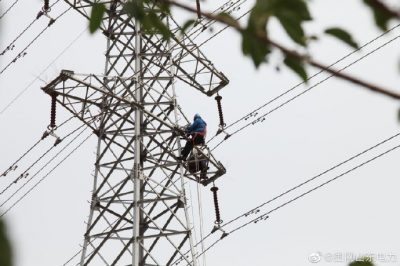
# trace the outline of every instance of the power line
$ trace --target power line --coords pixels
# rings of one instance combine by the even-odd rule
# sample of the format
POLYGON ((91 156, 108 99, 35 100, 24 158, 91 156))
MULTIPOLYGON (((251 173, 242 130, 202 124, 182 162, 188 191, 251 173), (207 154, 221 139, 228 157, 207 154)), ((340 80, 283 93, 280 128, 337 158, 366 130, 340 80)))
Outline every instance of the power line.
MULTIPOLYGON (((17 184, 20 179, 25 178, 29 175, 28 171, 38 163, 49 153, 57 146, 57 144, 61 142, 62 141, 60 138, 60 142, 56 142, 48 149, 37 159, 21 174, 13 181, 0 192, 0 195, 7 191, 7 190, 15 184, 17 184)), ((65 140, 66 139, 82 128, 84 125, 84 124, 75 129, 65 136, 63 140, 65 140)))
MULTIPOLYGON (((340 62, 354 54, 358 51, 364 48, 394 30, 400 26, 400 23, 371 40, 358 48, 358 49, 351 52, 330 65, 327 67, 330 68, 340 62)), ((244 116, 228 126, 230 127, 244 119, 254 112, 259 110, 270 104, 288 93, 306 82, 303 81, 282 94, 269 101, 255 110, 244 116)), ((360 58, 338 71, 340 72, 347 68, 356 63, 395 40, 400 37, 399 35, 393 39, 389 41, 377 48, 360 58)), ((296 96, 276 109, 280 109, 279 108, 305 93, 333 76, 332 75, 327 78, 313 86, 306 91, 296 96)), ((200 45, 202 45, 209 41, 209 40, 229 27, 230 26, 226 26, 209 39, 205 41, 200 45)), ((307 79, 308 82, 311 79, 324 72, 326 70, 322 70, 307 79)), ((222 141, 215 147, 212 150, 216 149, 226 139, 222 141)), ((249 11, 238 18, 239 19, 246 15, 249 11)), ((253 122, 248 124, 246 127, 249 125, 254 124, 254 120, 253 122)), ((208 238, 210 235, 209 233, 204 239, 208 238)), ((199 241, 195 246, 196 248, 200 243, 199 241)), ((261 118, 265 117, 268 114, 264 114, 261 118)), ((215 136, 208 141, 209 143, 215 136)), ((244 129, 245 128, 241 128, 240 131, 244 129)), ((239 132, 239 131, 233 133, 235 134, 239 132)), ((268 112, 270 113, 274 111, 268 112)), ((286 194, 290 192, 284 193, 286 194)), ((202 254, 198 255, 201 256, 202 254)))
POLYGON ((80 38, 87 29, 87 27, 85 27, 66 47, 43 69, 38 75, 37 77, 32 80, 29 84, 14 97, 0 112, 0 116, 2 114, 20 98, 34 83, 38 80, 40 76, 50 68, 66 51, 71 48, 74 43, 80 38))
MULTIPOLYGON (((305 94, 314 88, 335 76, 335 74, 331 74, 315 84, 302 92, 297 94, 288 100, 277 106, 256 119, 246 124, 232 133, 228 136, 232 136, 236 134, 250 126, 260 122, 264 121, 266 116, 281 108, 299 97, 305 94)), ((352 62, 344 67, 338 70, 337 72, 341 72, 377 51, 381 49, 387 45, 400 38, 400 35, 397 35, 397 36, 377 47, 371 51, 352 62)), ((228 140, 230 138, 226 138, 222 140, 219 143, 211 149, 212 151, 216 149, 218 147, 224 142, 228 140)))
MULTIPOLYGON (((313 181, 314 181, 345 164, 350 162, 385 144, 394 139, 400 136, 400 132, 384 139, 379 142, 344 160, 338 163, 318 174, 309 178, 302 182, 290 188, 276 196, 270 199, 243 213, 221 225, 221 229, 238 220, 244 217, 246 217, 252 214, 256 214, 260 212, 260 208, 264 207, 264 206, 269 204, 296 190, 313 181)), ((213 233, 213 231, 204 237, 204 240, 208 239, 213 233)), ((195 246, 199 245, 201 241, 199 241, 195 246)))
MULTIPOLYGON (((400 144, 387 150, 360 164, 359 164, 352 168, 324 182, 289 200, 270 210, 247 222, 235 228, 228 232, 228 235, 238 231, 251 224, 256 223, 268 219, 270 214, 290 204, 297 200, 302 198, 307 195, 321 188, 356 170, 377 159, 399 148, 400 148, 400 144)), ((217 243, 221 241, 226 238, 220 238, 212 243, 204 252, 204 253, 214 247, 217 243)), ((201 252, 198 256, 202 256, 201 252)))
MULTIPOLYGON (((0 177, 4 176, 5 177, 10 171, 14 170, 18 167, 17 163, 20 161, 36 147, 39 143, 45 139, 45 135, 44 135, 36 142, 25 152, 13 163, 12 163, 10 167, 5 170, 0 176, 0 177)), ((68 122, 74 117, 72 115, 70 118, 66 120, 57 127, 59 128, 64 125, 68 122)))
MULTIPOLYGON (((277 199, 300 187, 333 170, 347 162, 379 146, 393 138, 398 136, 400 133, 399 133, 380 143, 356 155, 341 163, 314 177, 310 180, 298 185, 283 193, 277 196, 276 199, 277 199)), ((233 123, 229 125, 225 129, 234 125, 243 120, 250 115, 275 101, 306 82, 303 81, 290 89, 259 107, 248 114, 237 120, 233 123)), ((392 28, 373 39, 363 45, 358 49, 346 55, 330 65, 329 68, 344 60, 358 51, 364 48, 400 26, 400 23, 392 28)), ((385 46, 400 37, 399 35, 365 55, 338 71, 342 71, 366 57, 385 46)), ((261 118, 265 117, 268 114, 288 103, 318 85, 335 75, 331 75, 310 88, 306 91, 299 94, 294 97, 287 102, 264 115, 261 118)), ((250 212, 246 212, 246 213, 230 221, 222 226, 222 227, 235 221, 244 216, 250 212)), ((307 81, 324 72, 324 70, 322 70, 313 75, 314 76, 309 77, 307 81)), ((226 139, 217 144, 212 150, 216 149, 226 139)), ((241 128, 240 130, 233 133, 232 135, 244 129, 245 128, 241 128)), ((226 29, 229 27, 224 27, 219 33, 226 29)), ((254 124, 254 121, 245 126, 246 127, 249 125, 254 124)), ((204 240, 208 238, 211 234, 211 233, 205 237, 204 240)), ((199 242, 194 246, 197 246, 201 243, 199 242)), ((208 141, 209 143, 215 136, 208 141)), ((270 200, 268 203, 272 202, 274 200, 270 200)), ((200 257, 203 254, 199 254, 200 257)), ((204 251, 206 252, 209 248, 204 251)), ((266 204, 265 202, 262 206, 266 204)))
MULTIPOLYGON (((223 128, 225 130, 235 125, 241 121, 246 120, 252 116, 257 116, 256 111, 257 112, 267 106, 286 95, 300 86, 326 71, 326 69, 324 69, 317 72, 311 76, 306 79, 306 80, 299 83, 287 90, 281 94, 266 102, 250 112, 236 120, 230 124, 223 128)), ((358 48, 340 58, 333 63, 328 66, 327 69, 329 69, 356 53, 378 40, 399 27, 400 27, 400 24, 398 24, 393 27, 382 33, 373 39, 367 42, 358 48)), ((216 133, 208 142, 208 143, 214 139, 217 135, 216 133)), ((230 26, 227 26, 221 30, 223 30, 230 26)))
POLYGON ((0 20, 15 6, 19 1, 20 0, 15 0, 11 6, 1 15, 0 16, 0 20))
MULTIPOLYGON (((195 23, 196 26, 192 28, 187 32, 189 33, 184 35, 187 37, 192 37, 192 40, 194 40, 206 29, 216 23, 218 21, 206 19, 207 18, 203 17, 202 17, 196 25, 195 23), (205 19, 207 23, 202 23, 205 19), (193 35, 197 34, 198 35, 194 36, 193 35)), ((245 3, 248 0, 236 0, 235 2, 231 1, 226 2, 218 8, 213 11, 212 14, 223 11, 224 13, 231 14, 234 10, 239 10, 241 5, 245 3), (224 6, 228 6, 228 8, 224 9, 223 8, 224 6)), ((247 14, 252 10, 250 9, 243 15, 235 19, 236 20, 240 20, 243 16, 247 14)), ((214 34, 209 38, 209 40, 213 38, 221 32, 214 34)), ((220 31, 222 31, 229 27, 230 26, 226 26, 225 28, 220 31)), ((199 47, 201 46, 200 44, 199 47)))
MULTIPOLYGON (((215 37, 220 34, 227 29, 231 27, 232 26, 227 25, 215 33, 198 45, 198 47, 200 47, 215 37)), ((241 5, 247 1, 248 0, 244 0, 244 1, 240 3, 236 6, 232 6, 232 11, 226 13, 230 14, 235 10, 239 10, 241 5)), ((248 14, 253 10, 251 9, 248 10, 243 13, 243 14, 236 18, 233 18, 237 21, 238 21, 248 14)), ((212 21, 210 21, 209 25, 207 25, 208 27, 213 25, 214 24, 218 22, 214 20, 212 21)), ((200 32, 198 35, 193 37, 193 40, 197 38, 200 34, 200 32)))
MULTIPOLYGON (((49 23, 45 28, 40 31, 38 35, 31 41, 28 44, 25 48, 21 50, 15 58, 11 61, 0 71, 0 75, 2 75, 4 72, 6 70, 14 63, 19 59, 26 56, 27 54, 26 50, 46 31, 52 24, 53 23, 49 23)), ((70 10, 73 7, 70 7, 62 13, 55 19, 53 20, 54 22, 56 21, 70 10)))
POLYGON ((33 150, 43 139, 41 138, 36 142, 22 155, 13 163, 12 162, 11 166, 6 169, 0 176, 1 177, 5 177, 10 171, 14 170, 18 167, 17 163, 33 150))
POLYGON ((339 163, 324 171, 308 179, 293 187, 289 189, 269 200, 264 202, 261 204, 242 214, 224 224, 223 226, 226 226, 238 220, 243 217, 247 217, 249 215, 253 213, 258 213, 259 209, 268 204, 284 196, 313 181, 328 173, 349 162, 367 153, 400 136, 400 132, 395 134, 360 152, 339 163))
POLYGON ((46 162, 37 172, 33 175, 20 187, 9 196, 6 200, 1 203, 0 207, 4 206, 9 200, 10 200, 22 189, 39 174, 53 161, 68 147, 87 129, 84 129, 67 144, 55 155, 46 162))
MULTIPOLYGON (((1 203, 0 208, 3 206, 23 188, 35 177, 45 168, 55 159, 83 133, 87 128, 85 128, 78 134, 68 143, 56 154, 51 158, 33 175, 20 187, 10 196, 3 202, 1 203)), ((64 140, 66 139, 82 128, 86 126, 83 124, 66 135, 63 139, 64 140)), ((24 175, 25 174, 22 174, 14 181, 4 190, 0 194, 2 194, 5 190, 9 189, 10 186, 17 183, 24 175)), ((31 168, 42 158, 49 152, 47 150, 44 155, 43 155, 38 159, 26 170, 23 172, 25 173, 31 168)), ((67 122, 75 116, 73 116, 69 119, 68 119, 57 128, 59 128, 67 122)), ((88 121, 94 121, 98 116, 99 115, 95 115, 91 120, 88 121)), ((54 144, 49 150, 53 149, 55 146, 54 144)), ((26 174, 25 177, 27 177, 26 174)))
MULTIPOLYGON (((45 179, 58 167, 67 159, 90 138, 93 133, 91 133, 81 142, 69 153, 56 165, 45 175, 32 187, 23 195, 12 205, 5 211, 0 215, 0 218, 4 216, 6 214, 13 208, 25 197, 31 192, 45 179)), ((83 134, 83 132, 88 129, 86 127, 82 132, 83 134)))
MULTIPOLYGON (((14 49, 15 48, 15 44, 19 39, 19 38, 23 36, 28 29, 32 27, 35 22, 39 20, 40 17, 42 17, 42 15, 38 15, 22 30, 23 31, 19 33, 14 39, 0 54, 0 56, 3 56, 6 52, 14 49)), ((52 4, 51 7, 52 7, 57 4, 60 0, 58 0, 52 4)), ((40 12, 39 14, 41 14, 40 12)))
POLYGON ((34 19, 33 21, 24 28, 20 34, 18 34, 16 38, 5 48, 4 49, 0 54, 0 56, 3 56, 6 52, 14 49, 15 47, 15 43, 29 28, 33 26, 33 25, 37 20, 38 19, 34 19))

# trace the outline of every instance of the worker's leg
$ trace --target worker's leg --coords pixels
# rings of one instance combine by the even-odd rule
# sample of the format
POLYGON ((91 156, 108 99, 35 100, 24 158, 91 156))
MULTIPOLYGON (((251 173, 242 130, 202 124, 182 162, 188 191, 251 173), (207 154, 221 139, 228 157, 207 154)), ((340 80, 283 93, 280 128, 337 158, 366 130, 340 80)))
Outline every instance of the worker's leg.
MULTIPOLYGON (((208 168, 207 165, 207 161, 205 158, 201 158, 199 162, 199 164, 201 171, 200 175, 200 179, 207 179, 207 172, 208 168)), ((197 145, 204 145, 205 143, 205 141, 204 136, 200 135, 196 135, 195 139, 194 140, 194 144, 197 145)))
POLYGON ((186 159, 190 152, 193 148, 193 145, 205 144, 205 141, 203 136, 199 135, 194 135, 193 138, 195 139, 191 140, 187 140, 186 144, 181 153, 181 155, 180 159, 185 160, 187 160, 186 159))
POLYGON ((181 159, 184 160, 185 160, 192 149, 193 147, 193 141, 191 140, 187 140, 186 144, 181 153, 181 159))

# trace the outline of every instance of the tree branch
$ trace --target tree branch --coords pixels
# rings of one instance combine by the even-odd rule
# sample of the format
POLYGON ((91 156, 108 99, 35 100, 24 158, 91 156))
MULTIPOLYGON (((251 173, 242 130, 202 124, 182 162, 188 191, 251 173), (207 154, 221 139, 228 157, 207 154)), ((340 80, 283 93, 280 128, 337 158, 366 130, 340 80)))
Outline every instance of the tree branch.
MULTIPOLYGON (((309 64, 310 65, 325 71, 337 77, 363 87, 371 91, 379 93, 390 97, 399 100, 400 98, 400 94, 398 93, 370 83, 349 75, 336 70, 322 64, 309 58, 308 56, 302 55, 295 51, 287 48, 274 41, 271 40, 264 34, 258 32, 254 34, 257 39, 267 45, 270 45, 280 50, 285 54, 296 58, 309 64)), ((225 16, 220 16, 205 12, 201 11, 201 15, 206 18, 210 20, 214 20, 231 27, 240 33, 243 33, 245 29, 239 25, 239 24, 225 16)), ((198 10, 195 8, 185 5, 174 0, 158 0, 164 2, 190 12, 197 14, 198 10)), ((379 0, 372 0, 376 2, 379 2, 379 0)))
POLYGON ((196 0, 197 15, 198 19, 201 19, 201 13, 200 0, 196 0))

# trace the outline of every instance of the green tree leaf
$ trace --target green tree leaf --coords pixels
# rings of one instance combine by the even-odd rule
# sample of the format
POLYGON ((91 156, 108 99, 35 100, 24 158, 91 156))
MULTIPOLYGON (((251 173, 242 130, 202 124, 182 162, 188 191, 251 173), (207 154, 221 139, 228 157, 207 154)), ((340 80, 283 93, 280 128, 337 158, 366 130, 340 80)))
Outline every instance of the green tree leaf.
POLYGON ((300 21, 290 14, 285 13, 277 16, 278 19, 285 30, 286 32, 292 40, 299 44, 303 46, 306 46, 306 37, 300 21))
POLYGON ((6 229, 4 224, 2 220, 0 220, 0 265, 3 266, 12 266, 12 251, 11 246, 6 234, 6 229))
POLYGON ((125 3, 123 7, 124 12, 130 16, 136 18, 136 19, 141 20, 143 19, 145 15, 144 12, 144 8, 142 4, 138 4, 143 2, 133 1, 129 1, 125 3))
POLYGON ((181 32, 184 33, 193 25, 195 25, 196 21, 197 20, 191 19, 189 20, 188 20, 183 24, 181 28, 181 32))
POLYGON ((292 56, 286 56, 284 60, 284 64, 288 67, 300 77, 302 78, 302 80, 306 82, 308 78, 308 76, 303 63, 298 59, 292 56))
POLYGON ((262 42, 256 37, 255 38, 254 32, 251 28, 247 28, 246 30, 242 32, 242 50, 243 54, 249 56, 252 60, 256 68, 258 68, 259 67, 261 63, 265 62, 267 56, 270 52, 270 50, 269 46, 262 42))
POLYGON ((372 0, 364 0, 364 3, 372 10, 374 17, 374 19, 376 24, 381 30, 386 31, 388 28, 388 24, 390 20, 396 18, 394 15, 377 6, 376 4, 377 3, 372 0))
POLYGON ((279 21, 290 38, 295 42, 303 46, 306 46, 306 36, 302 24, 303 22, 312 20, 306 0, 257 0, 249 18, 249 25, 255 28, 258 33, 262 31, 267 32, 266 28, 270 17, 276 17, 279 21))
POLYGON ((142 28, 140 29, 146 34, 161 34, 164 40, 169 40, 172 34, 167 25, 162 21, 166 16, 167 13, 169 13, 169 5, 160 3, 155 7, 145 9, 145 5, 154 4, 154 2, 148 3, 150 1, 129 1, 124 4, 123 9, 125 13, 134 18, 138 19, 141 23, 142 28))
POLYGON ((98 3, 94 3, 92 9, 89 21, 89 27, 90 33, 94 33, 96 30, 100 28, 101 22, 103 18, 106 8, 104 4, 98 3))
POLYGON ((353 40, 352 36, 346 31, 342 29, 337 27, 332 27, 334 28, 329 28, 325 30, 325 33, 334 37, 335 37, 344 42, 352 47, 357 49, 359 47, 357 43, 353 40))
POLYGON ((363 258, 353 262, 348 265, 350 266, 374 266, 373 262, 372 264, 372 260, 373 259, 365 257, 367 258, 363 258))
POLYGON ((158 34, 162 35, 163 39, 168 41, 170 38, 172 34, 168 27, 163 22, 160 18, 164 16, 160 16, 154 11, 150 11, 143 17, 141 21, 142 25, 142 30, 147 34, 158 34))

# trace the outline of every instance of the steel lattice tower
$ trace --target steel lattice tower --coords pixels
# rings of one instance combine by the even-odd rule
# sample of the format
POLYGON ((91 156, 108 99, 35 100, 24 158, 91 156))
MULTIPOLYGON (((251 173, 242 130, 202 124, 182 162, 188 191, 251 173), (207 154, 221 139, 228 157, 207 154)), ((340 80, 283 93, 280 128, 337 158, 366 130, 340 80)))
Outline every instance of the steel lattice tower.
MULTIPOLYGON (((140 24, 122 12, 123 2, 116 0, 109 1, 95 1, 105 3, 107 7, 106 16, 103 20, 101 28, 107 39, 105 74, 101 75, 83 75, 64 69, 59 76, 42 89, 47 93, 57 97, 57 101, 89 127, 98 137, 97 156, 95 164, 94 181, 90 211, 84 241, 80 265, 170 265, 177 261, 182 261, 189 265, 196 265, 196 257, 194 249, 185 193, 184 179, 200 180, 199 173, 191 174, 187 169, 187 165, 176 160, 180 153, 180 137, 177 133, 178 117, 184 117, 176 101, 174 88, 176 81, 180 80, 210 97, 228 83, 227 78, 203 55, 195 44, 187 37, 178 38, 179 27, 170 16, 159 14, 172 30, 173 35, 169 43, 162 41, 161 36, 153 31, 151 34, 141 31, 140 24)), ((199 153, 208 157, 209 167, 207 174, 209 178, 204 185, 224 174, 226 169, 207 150, 196 148, 199 153)), ((94 1, 64 0, 73 8, 87 18, 94 1)))

